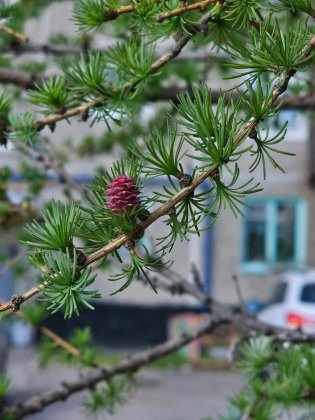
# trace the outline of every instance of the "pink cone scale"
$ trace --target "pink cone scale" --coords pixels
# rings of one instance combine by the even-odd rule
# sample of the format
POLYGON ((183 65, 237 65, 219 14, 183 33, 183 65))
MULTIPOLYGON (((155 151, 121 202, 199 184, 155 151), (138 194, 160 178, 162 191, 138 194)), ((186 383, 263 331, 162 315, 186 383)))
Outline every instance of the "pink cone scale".
POLYGON ((135 206, 140 205, 140 188, 136 186, 136 182, 135 178, 130 178, 124 175, 122 175, 112 180, 105 193, 106 207, 116 213, 120 213, 126 211, 131 212, 135 206))

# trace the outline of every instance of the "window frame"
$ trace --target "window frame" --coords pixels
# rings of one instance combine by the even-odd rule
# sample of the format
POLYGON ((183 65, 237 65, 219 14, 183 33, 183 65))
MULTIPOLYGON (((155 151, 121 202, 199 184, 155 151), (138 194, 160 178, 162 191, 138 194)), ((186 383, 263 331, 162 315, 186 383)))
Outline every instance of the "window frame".
POLYGON ((266 237, 265 244, 265 261, 250 261, 246 259, 247 241, 247 225, 246 216, 248 209, 244 210, 245 216, 242 222, 242 240, 241 263, 241 270, 243 273, 256 274, 266 274, 291 268, 298 269, 304 268, 306 263, 307 249, 307 204, 305 199, 299 198, 264 197, 262 198, 247 200, 246 204, 251 207, 258 205, 266 205, 266 222, 265 233, 266 237), (285 204, 294 205, 295 212, 294 219, 295 223, 294 230, 295 239, 294 256, 294 261, 290 263, 277 261, 277 240, 278 236, 277 221, 277 206, 285 204))

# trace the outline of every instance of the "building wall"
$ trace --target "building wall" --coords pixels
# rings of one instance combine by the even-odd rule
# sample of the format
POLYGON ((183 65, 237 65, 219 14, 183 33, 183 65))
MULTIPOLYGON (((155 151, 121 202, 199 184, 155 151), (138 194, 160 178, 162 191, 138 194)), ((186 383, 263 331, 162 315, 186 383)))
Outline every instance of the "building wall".
MULTIPOLYGON (((244 224, 242 217, 235 219, 230 210, 222 212, 214 228, 213 285, 213 293, 216 298, 226 302, 234 303, 238 302, 236 291, 232 279, 233 274, 237 274, 242 291, 245 300, 255 298, 263 300, 267 299, 279 274, 276 269, 267 274, 246 273, 242 268, 242 263, 244 224)), ((285 174, 269 165, 267 169, 267 179, 263 180, 261 173, 261 168, 253 173, 255 180, 260 180, 263 191, 254 195, 263 200, 269 198, 284 198, 305 199, 307 209, 307 238, 305 243, 307 255, 305 267, 315 265, 315 244, 314 231, 315 227, 313 218, 314 210, 314 193, 309 186, 308 182, 309 174, 309 153, 308 130, 308 119, 302 120, 302 126, 292 127, 283 143, 278 148, 297 155, 292 157, 283 155, 277 156, 277 160, 286 171, 285 174), (295 137, 296 130, 300 131, 295 137)), ((245 175, 249 160, 248 158, 241 163, 242 171, 245 175)), ((240 184, 251 178, 247 171, 247 178, 243 174, 240 184)))

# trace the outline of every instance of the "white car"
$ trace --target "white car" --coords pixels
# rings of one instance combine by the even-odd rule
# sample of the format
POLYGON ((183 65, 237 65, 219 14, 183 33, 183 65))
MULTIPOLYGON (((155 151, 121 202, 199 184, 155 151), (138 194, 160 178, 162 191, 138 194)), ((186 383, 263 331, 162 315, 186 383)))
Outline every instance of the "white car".
POLYGON ((315 333, 315 269, 303 272, 292 272, 284 273, 277 284, 271 299, 265 307, 257 314, 257 318, 271 325, 287 328, 299 328, 307 333, 315 333))

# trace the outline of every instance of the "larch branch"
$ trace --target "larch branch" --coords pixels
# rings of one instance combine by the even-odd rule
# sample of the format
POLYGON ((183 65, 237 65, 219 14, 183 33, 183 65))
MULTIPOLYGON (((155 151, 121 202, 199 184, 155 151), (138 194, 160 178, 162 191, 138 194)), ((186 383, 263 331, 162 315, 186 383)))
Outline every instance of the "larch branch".
POLYGON ((27 36, 17 31, 16 31, 5 25, 0 25, 0 31, 10 35, 22 42, 26 42, 30 39, 27 36))
MULTIPOLYGON (((157 220, 163 216, 167 215, 171 209, 188 196, 201 184, 207 179, 216 175, 218 168, 217 164, 212 166, 209 170, 200 173, 193 179, 190 185, 182 189, 167 202, 158 208, 143 222, 138 224, 135 229, 137 234, 139 234, 139 229, 144 231, 157 220)), ((115 251, 125 244, 133 235, 121 234, 103 247, 95 252, 87 256, 84 266, 85 267, 101 259, 107 255, 115 251)), ((273 87, 273 92, 269 102, 274 107, 279 97, 286 91, 289 81, 294 75, 296 71, 292 70, 285 70, 275 81, 273 87)), ((247 123, 242 126, 233 138, 234 150, 238 147, 256 125, 259 123, 253 116, 247 123)), ((306 45, 298 55, 298 59, 303 59, 308 57, 315 48, 315 35, 306 45)), ((39 293, 45 286, 43 285, 36 287, 21 295, 21 303, 39 293)), ((12 300, 4 305, 0 305, 0 313, 12 308, 12 300)), ((268 105, 265 100, 264 106, 268 105)))
POLYGON ((158 18, 156 18, 158 22, 163 22, 163 21, 180 15, 194 10, 198 9, 201 11, 205 11, 207 6, 211 5, 209 4, 219 3, 219 1, 217 0, 204 0, 190 5, 186 5, 170 11, 161 14, 156 17, 158 18))

